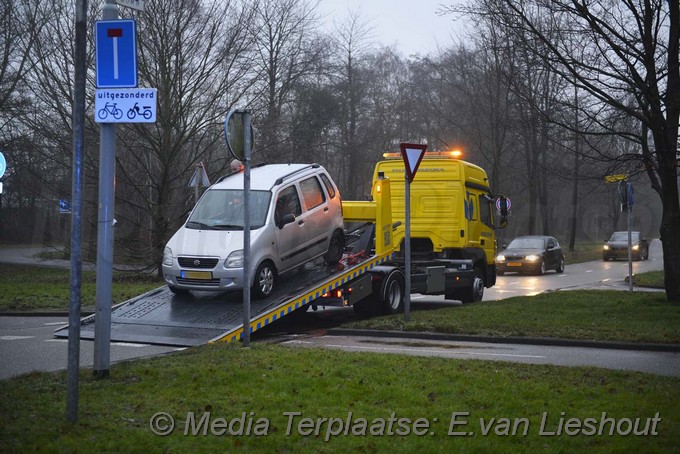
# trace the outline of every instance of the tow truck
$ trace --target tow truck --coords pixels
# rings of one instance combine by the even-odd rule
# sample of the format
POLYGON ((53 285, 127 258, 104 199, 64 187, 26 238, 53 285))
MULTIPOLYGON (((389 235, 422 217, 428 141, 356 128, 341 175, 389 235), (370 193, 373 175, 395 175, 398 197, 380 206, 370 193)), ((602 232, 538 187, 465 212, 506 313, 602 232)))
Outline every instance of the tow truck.
MULTIPOLYGON (((404 263, 402 248, 404 237, 404 216, 403 163, 389 155, 375 167, 371 201, 343 201, 343 213, 348 237, 344 257, 337 266, 329 267, 320 262, 309 263, 286 275, 285 283, 270 298, 251 301, 249 331, 253 333, 284 317, 320 306, 353 306, 355 311, 366 315, 398 313, 403 310, 405 286, 404 263)), ((484 288, 495 284, 494 252, 496 248, 491 204, 492 197, 485 173, 481 168, 445 153, 425 154, 417 177, 412 184, 411 239, 413 246, 411 269, 411 292, 420 294, 441 295, 448 299, 470 303, 481 300, 484 288)), ((196 292, 190 295, 175 295, 164 286, 112 307, 111 341, 184 346, 193 346, 212 342, 240 340, 244 334, 242 292, 220 293, 196 292)), ((94 339, 94 315, 81 319, 81 338, 94 339)), ((68 337, 68 326, 55 331, 55 337, 68 337)))

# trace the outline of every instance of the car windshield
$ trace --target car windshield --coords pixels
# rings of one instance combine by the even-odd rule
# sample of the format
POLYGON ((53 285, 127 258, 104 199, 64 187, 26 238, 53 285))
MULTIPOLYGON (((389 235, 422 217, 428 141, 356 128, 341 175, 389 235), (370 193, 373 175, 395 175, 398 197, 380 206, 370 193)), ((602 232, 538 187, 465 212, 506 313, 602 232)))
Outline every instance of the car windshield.
POLYGON ((508 246, 508 249, 544 249, 544 240, 540 238, 517 238, 512 240, 508 246))
MULTIPOLYGON (((201 198, 186 223, 186 227, 191 229, 228 230, 242 230, 244 225, 243 190, 208 190, 201 198)), ((251 191, 249 200, 251 229, 256 229, 262 227, 266 220, 271 195, 270 191, 251 191)))
MULTIPOLYGON (((616 242, 627 242, 628 240, 628 233, 626 232, 614 232, 611 237, 609 241, 616 242)), ((632 241, 637 241, 638 239, 638 233, 636 232, 631 232, 631 237, 632 241)))

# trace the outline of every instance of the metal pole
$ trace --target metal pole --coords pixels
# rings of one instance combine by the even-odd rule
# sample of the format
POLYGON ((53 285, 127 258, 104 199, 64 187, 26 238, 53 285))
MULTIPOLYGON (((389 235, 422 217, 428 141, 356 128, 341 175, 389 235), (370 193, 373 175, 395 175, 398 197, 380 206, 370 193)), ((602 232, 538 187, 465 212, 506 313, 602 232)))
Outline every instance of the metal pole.
POLYGON ((405 238, 404 242, 405 266, 405 284, 404 307, 404 322, 410 322, 410 304, 411 282, 411 256, 410 233, 410 184, 408 174, 409 173, 405 172, 405 238))
POLYGON ((632 211, 631 200, 629 199, 630 191, 628 186, 630 183, 626 183, 627 209, 627 218, 628 240, 628 271, 629 291, 633 293, 633 282, 632 259, 632 234, 631 230, 632 222, 632 211))
POLYGON ((243 248, 243 282, 243 347, 250 347, 250 304, 251 300, 250 283, 250 198, 250 167, 251 141, 251 121, 249 112, 245 111, 243 116, 244 146, 244 226, 243 239, 244 243, 243 248))
POLYGON ((77 421, 78 413, 78 380, 80 345, 80 322, 82 271, 81 250, 83 184, 84 130, 85 102, 85 78, 86 74, 87 0, 77 0, 76 9, 74 64, 75 66, 74 87, 73 124, 72 201, 70 259, 70 288, 67 375, 67 403, 66 416, 67 420, 73 423, 77 421))
MULTIPOLYGON (((114 187, 115 171, 116 125, 112 123, 101 123, 100 129, 99 195, 97 259, 96 268, 96 296, 95 319, 94 354, 93 372, 95 377, 105 378, 109 376, 110 353, 111 319, 112 293, 114 222, 114 212, 115 192, 114 187)), ((102 20, 118 20, 118 9, 113 0, 106 0, 102 13, 102 20)))

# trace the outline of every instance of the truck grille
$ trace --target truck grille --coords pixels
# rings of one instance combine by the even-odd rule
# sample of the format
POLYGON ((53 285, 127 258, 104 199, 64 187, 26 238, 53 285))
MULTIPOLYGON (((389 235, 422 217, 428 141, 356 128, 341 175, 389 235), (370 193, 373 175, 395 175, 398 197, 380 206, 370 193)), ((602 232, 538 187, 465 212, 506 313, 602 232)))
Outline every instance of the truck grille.
POLYGON ((203 269, 213 269, 217 264, 219 259, 215 258, 197 257, 178 257, 178 262, 180 266, 184 268, 203 269))

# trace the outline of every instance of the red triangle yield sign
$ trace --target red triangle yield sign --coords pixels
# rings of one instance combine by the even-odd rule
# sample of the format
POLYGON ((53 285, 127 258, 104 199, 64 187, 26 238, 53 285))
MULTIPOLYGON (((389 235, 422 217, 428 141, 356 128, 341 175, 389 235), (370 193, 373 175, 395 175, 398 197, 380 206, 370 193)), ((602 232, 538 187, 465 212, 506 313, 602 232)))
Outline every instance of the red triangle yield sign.
POLYGON ((406 173, 409 183, 412 182, 427 148, 427 145, 419 144, 401 143, 400 146, 402 157, 405 163, 406 173))

